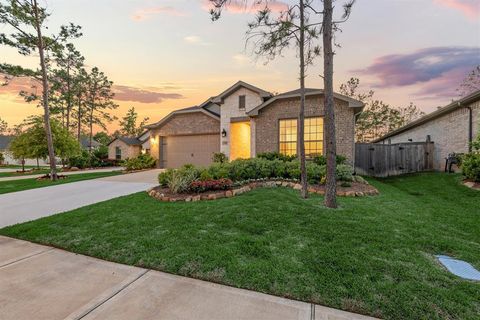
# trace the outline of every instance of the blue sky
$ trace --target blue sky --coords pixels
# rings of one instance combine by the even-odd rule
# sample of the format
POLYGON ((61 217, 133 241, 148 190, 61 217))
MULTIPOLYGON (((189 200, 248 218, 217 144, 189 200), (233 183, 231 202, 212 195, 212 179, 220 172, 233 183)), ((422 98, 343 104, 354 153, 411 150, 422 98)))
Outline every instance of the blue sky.
MULTIPOLYGON (((89 66, 99 66, 117 85, 119 109, 117 113, 121 116, 129 106, 135 106, 141 115, 156 121, 175 109, 200 103, 240 79, 276 93, 298 88, 298 63, 293 50, 285 52, 284 56, 265 65, 263 60, 255 60, 245 48, 246 23, 254 17, 248 9, 233 7, 217 22, 211 22, 204 0, 121 0, 50 0, 46 2, 52 15, 49 21, 50 31, 62 24, 72 22, 83 26, 84 37, 75 42, 84 55, 89 66)), ((455 90, 464 74, 480 62, 480 0, 358 0, 349 21, 341 26, 343 31, 336 36, 341 45, 335 58, 335 81, 336 87, 353 76, 359 77, 365 89, 375 89, 377 97, 393 105, 402 106, 412 102, 428 112, 455 99, 455 90)), ((38 111, 34 106, 23 103, 17 96, 17 86, 0 88, 0 117, 12 124, 18 123, 27 115, 38 111)), ((22 59, 13 51, 0 46, 0 59, 5 62, 26 64, 33 63, 31 59, 22 59)), ((308 87, 322 87, 320 58, 317 65, 309 68, 307 82, 308 87)), ((275 1, 274 6, 281 7, 282 1, 275 1)), ((291 0, 282 2, 295 3, 291 0)))

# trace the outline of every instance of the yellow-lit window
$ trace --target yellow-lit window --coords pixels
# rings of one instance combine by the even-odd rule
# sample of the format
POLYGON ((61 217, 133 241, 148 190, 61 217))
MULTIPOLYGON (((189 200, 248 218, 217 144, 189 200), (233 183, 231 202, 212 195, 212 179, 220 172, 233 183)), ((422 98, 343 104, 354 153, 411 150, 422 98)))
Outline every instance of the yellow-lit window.
POLYGON ((305 152, 307 157, 312 157, 323 154, 323 139, 324 129, 323 118, 319 117, 312 118, 305 118, 305 133, 304 137, 305 141, 305 152))
POLYGON ((288 119, 286 120, 280 120, 279 125, 280 129, 279 132, 279 152, 286 155, 297 155, 297 119, 288 119))
MULTIPOLYGON (((323 131, 324 129, 323 118, 319 117, 305 118, 305 130, 304 134, 305 146, 305 152, 307 157, 312 157, 323 154, 323 131)), ((297 138, 298 132, 297 119, 287 119, 285 120, 280 120, 279 124, 280 128, 279 133, 279 152, 286 155, 297 155, 297 138)))

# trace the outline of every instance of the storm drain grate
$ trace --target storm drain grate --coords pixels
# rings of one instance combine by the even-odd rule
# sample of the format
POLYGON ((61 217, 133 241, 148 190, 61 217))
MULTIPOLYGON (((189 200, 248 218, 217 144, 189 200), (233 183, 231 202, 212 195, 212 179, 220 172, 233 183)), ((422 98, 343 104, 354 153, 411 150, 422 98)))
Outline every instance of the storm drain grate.
POLYGON ((440 263, 446 267, 448 271, 449 271, 455 275, 468 280, 480 281, 480 271, 476 270, 471 264, 464 261, 455 259, 451 257, 442 255, 438 255, 436 256, 440 263))

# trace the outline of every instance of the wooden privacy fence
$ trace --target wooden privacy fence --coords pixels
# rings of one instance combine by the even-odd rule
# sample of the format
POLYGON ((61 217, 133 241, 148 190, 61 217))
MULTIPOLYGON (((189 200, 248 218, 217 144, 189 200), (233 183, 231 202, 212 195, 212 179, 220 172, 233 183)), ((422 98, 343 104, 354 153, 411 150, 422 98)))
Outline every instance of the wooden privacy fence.
POLYGON ((355 147, 355 166, 357 174, 378 177, 385 177, 417 172, 433 170, 433 153, 434 143, 427 140, 426 142, 414 142, 391 144, 381 144, 357 143, 355 147))

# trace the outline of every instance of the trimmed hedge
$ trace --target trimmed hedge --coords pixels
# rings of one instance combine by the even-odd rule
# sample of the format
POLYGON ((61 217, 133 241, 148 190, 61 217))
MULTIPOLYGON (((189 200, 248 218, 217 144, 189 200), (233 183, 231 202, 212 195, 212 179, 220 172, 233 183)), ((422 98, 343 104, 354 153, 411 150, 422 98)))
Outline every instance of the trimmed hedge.
POLYGON ((156 161, 151 155, 147 154, 141 154, 135 158, 131 158, 124 161, 123 164, 126 168, 127 171, 141 170, 145 169, 149 169, 154 167, 156 163, 156 161))
MULTIPOLYGON (((228 179, 236 183, 244 181, 263 179, 276 178, 300 180, 300 164, 298 160, 289 161, 285 161, 278 159, 268 160, 264 158, 253 158, 251 159, 240 159, 224 163, 214 163, 210 166, 206 168, 201 168, 191 165, 187 165, 177 170, 170 169, 164 172, 159 174, 159 182, 162 187, 172 187, 172 180, 174 180, 173 189, 186 189, 185 185, 189 185, 194 181, 204 181, 228 179), (185 187, 178 188, 175 184, 180 184, 185 187), (183 181, 180 177, 185 177, 187 181, 183 181)), ((314 162, 307 162, 307 175, 309 184, 320 184, 324 183, 326 174, 326 165, 319 165, 314 162)), ((354 180, 353 175, 353 168, 345 164, 339 164, 337 167, 337 179, 340 181, 351 182, 354 180)))

